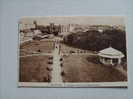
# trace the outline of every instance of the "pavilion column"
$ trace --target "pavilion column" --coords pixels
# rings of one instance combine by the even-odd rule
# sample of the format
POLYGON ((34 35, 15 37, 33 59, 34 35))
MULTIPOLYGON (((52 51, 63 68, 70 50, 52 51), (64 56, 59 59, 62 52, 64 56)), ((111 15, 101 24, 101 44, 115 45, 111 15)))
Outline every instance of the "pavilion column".
POLYGON ((111 57, 110 62, 110 64, 113 65, 113 61, 111 57))
POLYGON ((101 57, 99 57, 101 63, 102 61, 103 63, 103 58, 101 57))
POLYGON ((121 64, 121 58, 118 59, 118 64, 121 64))
POLYGON ((106 59, 102 58, 102 61, 105 65, 105 60, 106 59))

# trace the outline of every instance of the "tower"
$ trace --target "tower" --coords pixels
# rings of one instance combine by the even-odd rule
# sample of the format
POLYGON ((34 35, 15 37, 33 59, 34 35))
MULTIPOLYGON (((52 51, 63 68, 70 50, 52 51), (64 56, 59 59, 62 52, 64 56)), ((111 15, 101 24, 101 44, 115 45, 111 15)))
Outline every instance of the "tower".
POLYGON ((35 19, 33 22, 34 26, 35 24, 35 29, 37 29, 37 21, 35 19))

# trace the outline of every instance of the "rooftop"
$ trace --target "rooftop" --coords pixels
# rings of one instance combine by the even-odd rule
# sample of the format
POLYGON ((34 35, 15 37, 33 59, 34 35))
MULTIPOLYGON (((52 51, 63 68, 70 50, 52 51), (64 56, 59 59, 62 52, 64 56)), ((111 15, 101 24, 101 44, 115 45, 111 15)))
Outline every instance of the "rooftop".
POLYGON ((100 51, 99 51, 98 55, 103 57, 112 58, 123 58, 124 56, 124 54, 120 51, 116 49, 115 49, 110 46, 110 47, 107 48, 100 51))

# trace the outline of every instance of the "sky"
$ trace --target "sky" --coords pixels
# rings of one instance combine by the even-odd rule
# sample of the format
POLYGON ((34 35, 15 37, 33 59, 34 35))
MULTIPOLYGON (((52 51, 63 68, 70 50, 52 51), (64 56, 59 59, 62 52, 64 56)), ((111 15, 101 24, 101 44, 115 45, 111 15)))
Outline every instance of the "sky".
POLYGON ((39 25, 46 25, 50 23, 61 24, 80 24, 95 25, 123 25, 125 24, 124 20, 125 22, 125 17, 123 16, 51 16, 47 17, 24 17, 20 19, 20 21, 23 25, 23 23, 26 24, 32 24, 35 19, 39 25))

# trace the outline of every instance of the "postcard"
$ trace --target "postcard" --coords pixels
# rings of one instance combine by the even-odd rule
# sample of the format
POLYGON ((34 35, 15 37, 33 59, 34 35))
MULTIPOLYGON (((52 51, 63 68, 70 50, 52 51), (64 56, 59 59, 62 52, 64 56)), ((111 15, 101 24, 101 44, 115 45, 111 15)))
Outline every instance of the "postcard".
POLYGON ((22 17, 19 21, 18 25, 19 31, 19 42, 18 46, 19 46, 18 56, 19 66, 18 81, 20 87, 127 87, 128 78, 127 71, 128 73, 127 66, 127 57, 126 38, 127 32, 126 34, 125 20, 125 16, 47 16, 41 17, 22 17))

